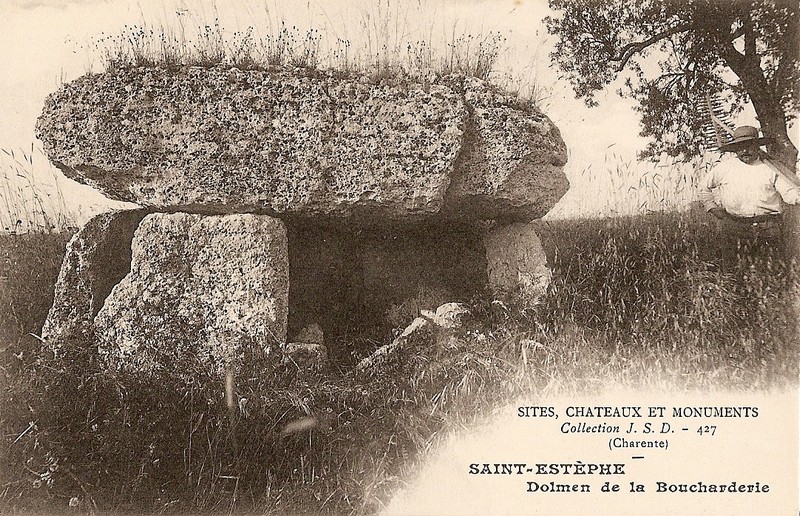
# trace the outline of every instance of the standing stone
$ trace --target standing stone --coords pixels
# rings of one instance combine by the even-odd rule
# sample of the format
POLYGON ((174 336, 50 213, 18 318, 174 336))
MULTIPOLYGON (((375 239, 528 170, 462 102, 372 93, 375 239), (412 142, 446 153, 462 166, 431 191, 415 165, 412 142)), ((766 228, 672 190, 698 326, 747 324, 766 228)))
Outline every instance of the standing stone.
POLYGON ((263 215, 204 216, 195 214, 151 214, 142 221, 133 238, 130 273, 113 289, 94 321, 101 352, 111 366, 139 371, 175 373, 188 378, 202 372, 217 373, 248 349, 267 351, 271 346, 284 343, 286 338, 288 295, 288 260, 286 231, 282 221, 263 215))
POLYGON ((111 290, 130 270, 131 254, 131 242, 135 230, 147 213, 144 209, 103 213, 92 218, 69 241, 54 292, 54 301, 44 325, 41 336, 51 344, 58 347, 60 338, 67 335, 87 335, 90 331, 93 318, 99 311, 111 290))
POLYGON ((484 241, 486 250, 488 282, 490 289, 497 298, 523 306, 536 304, 545 292, 551 278, 551 272, 547 265, 546 257, 540 241, 531 223, 515 223, 493 228, 487 231, 484 241))

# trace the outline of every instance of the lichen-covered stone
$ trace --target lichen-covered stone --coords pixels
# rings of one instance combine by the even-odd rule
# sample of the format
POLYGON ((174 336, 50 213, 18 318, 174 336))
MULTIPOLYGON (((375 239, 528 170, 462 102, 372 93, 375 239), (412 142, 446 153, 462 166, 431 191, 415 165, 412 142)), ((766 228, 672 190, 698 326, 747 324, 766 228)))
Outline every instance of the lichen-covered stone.
POLYGON ((206 216, 194 214, 177 213, 173 214, 152 214, 143 219, 133 237, 131 271, 112 291, 94 320, 101 353, 111 366, 135 371, 175 373, 190 377, 202 371, 215 373, 250 349, 264 351, 277 344, 285 344, 288 300, 288 272, 286 232, 282 221, 263 215, 206 216))
POLYGON ((445 202, 447 211, 465 215, 473 214, 476 218, 527 221, 544 216, 566 192, 569 186, 562 170, 567 161, 567 151, 559 130, 548 118, 531 103, 492 87, 483 81, 473 78, 463 78, 461 88, 470 111, 460 158, 455 168, 445 202))
POLYGON ((344 217, 360 219, 424 217, 443 212, 457 218, 529 220, 547 213, 568 188, 562 168, 566 160, 566 150, 556 127, 538 109, 477 79, 447 77, 427 86, 411 83, 373 84, 363 78, 327 72, 278 68, 262 71, 219 67, 141 68, 114 69, 105 73, 86 76, 63 86, 48 98, 36 129, 50 159, 68 176, 98 189, 110 197, 160 209, 182 207, 186 211, 207 210, 344 217))
POLYGON ((468 307, 464 303, 451 302, 440 305, 435 311, 425 310, 420 311, 421 315, 443 329, 454 329, 462 327, 464 323, 464 319, 468 317, 470 312, 468 307))
POLYGON ((228 68, 185 67, 175 71, 159 68, 127 68, 83 77, 64 86, 48 98, 37 131, 52 161, 68 176, 95 187, 110 197, 156 207, 206 205, 222 205, 233 211, 256 210, 339 215, 357 211, 401 215, 439 211, 459 149, 466 110, 458 94, 442 86, 425 91, 421 86, 395 87, 376 85, 323 72, 273 70, 269 72, 228 68))
POLYGON ((513 223, 488 229, 483 242, 486 249, 488 286, 496 298, 520 306, 524 306, 537 303, 546 290, 552 274, 547 265, 547 259, 539 239, 532 224, 528 223, 513 223))
POLYGON ((430 321, 423 317, 416 317, 412 323, 405 328, 403 332, 390 343, 380 347, 369 356, 361 360, 356 367, 356 371, 365 371, 393 360, 397 360, 400 353, 409 351, 409 349, 429 341, 434 333, 435 329, 434 324, 430 321))
POLYGON ((131 241, 136 228, 147 213, 143 210, 114 211, 97 215, 86 223, 69 241, 54 292, 54 300, 42 331, 43 338, 56 346, 61 336, 71 334, 87 335, 91 331, 93 318, 97 314, 111 290, 129 271, 131 259, 131 241))
POLYGON ((317 323, 311 323, 301 329, 295 337, 296 341, 301 343, 322 345, 325 341, 324 332, 321 326, 317 323))

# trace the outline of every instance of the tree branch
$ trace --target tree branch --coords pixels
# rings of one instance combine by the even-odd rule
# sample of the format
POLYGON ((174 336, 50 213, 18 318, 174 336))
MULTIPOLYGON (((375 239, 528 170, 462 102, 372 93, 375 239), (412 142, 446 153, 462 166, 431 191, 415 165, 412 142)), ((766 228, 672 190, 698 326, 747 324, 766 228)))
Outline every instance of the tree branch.
POLYGON ((798 29, 800 29, 800 23, 796 22, 798 12, 796 8, 790 12, 785 35, 780 45, 780 52, 775 72, 770 85, 779 96, 783 90, 785 80, 793 64, 797 62, 800 49, 800 41, 798 37, 798 29))
POLYGON ((784 56, 779 59, 773 76, 771 81, 769 81, 770 86, 774 92, 778 93, 782 91, 783 76, 786 72, 788 68, 787 63, 789 60, 784 56))
POLYGON ((613 55, 609 60, 613 62, 618 62, 617 69, 618 72, 622 70, 633 55, 658 42, 673 35, 683 32, 693 27, 693 23, 682 23, 652 36, 642 41, 629 43, 620 48, 616 55, 613 55))
POLYGON ((731 69, 741 78, 740 74, 736 71, 741 70, 745 56, 738 51, 734 46, 732 40, 727 43, 721 45, 719 49, 721 57, 726 61, 731 69))
POLYGON ((745 41, 744 53, 747 58, 753 60, 753 59, 758 60, 758 57, 756 53, 756 39, 752 21, 749 10, 744 15, 744 21, 743 25, 745 41))
POLYGON ((720 54, 730 68, 739 78, 750 99, 755 110, 764 135, 775 139, 774 144, 770 145, 770 152, 777 153, 777 158, 786 163, 794 164, 797 156, 797 150, 788 136, 785 120, 785 113, 779 97, 776 98, 759 64, 758 60, 738 52, 731 42, 720 47, 720 54))

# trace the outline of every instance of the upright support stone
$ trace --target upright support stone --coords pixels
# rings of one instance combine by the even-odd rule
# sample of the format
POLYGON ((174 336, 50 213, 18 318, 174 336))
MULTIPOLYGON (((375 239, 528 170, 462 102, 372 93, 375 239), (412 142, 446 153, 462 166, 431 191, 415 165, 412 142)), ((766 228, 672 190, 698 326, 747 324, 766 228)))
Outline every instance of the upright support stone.
POLYGON ((288 299, 288 259, 286 229, 281 221, 267 216, 246 214, 218 216, 177 213, 148 215, 142 222, 133 237, 131 271, 113 290, 94 320, 101 353, 112 367, 148 372, 174 374, 190 377, 203 372, 218 373, 248 349, 265 351, 275 345, 284 345, 286 338, 288 299))
POLYGON ((111 290, 129 271, 131 259, 131 242, 135 230, 147 213, 144 209, 125 211, 114 211, 97 215, 86 223, 67 244, 66 252, 55 288, 54 301, 44 325, 41 336, 56 347, 61 336, 71 334, 87 335, 90 331, 93 319, 100 309, 111 290))
POLYGON ((487 231, 484 241, 486 251, 488 284, 495 297, 504 301, 523 306, 536 304, 545 292, 550 281, 552 273, 548 267, 544 250, 532 224, 528 223, 515 223, 492 228, 487 231))

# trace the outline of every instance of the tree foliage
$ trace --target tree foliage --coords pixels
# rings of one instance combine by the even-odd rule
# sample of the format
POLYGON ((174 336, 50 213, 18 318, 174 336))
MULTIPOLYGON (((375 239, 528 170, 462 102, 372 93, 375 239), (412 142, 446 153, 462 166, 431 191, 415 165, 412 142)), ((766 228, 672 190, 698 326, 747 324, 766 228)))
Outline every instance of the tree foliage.
POLYGON ((642 157, 656 157, 662 153, 687 159, 703 150, 700 128, 704 120, 697 113, 697 103, 707 94, 717 94, 729 114, 735 115, 747 101, 752 103, 765 135, 776 139, 771 149, 782 161, 794 163, 798 152, 787 137, 787 126, 800 108, 800 64, 798 60, 799 9, 797 0, 735 1, 707 0, 550 0, 550 7, 560 15, 546 18, 548 30, 559 38, 551 57, 574 87, 577 97, 585 99, 588 105, 596 105, 595 94, 619 78, 625 81, 618 93, 637 99, 642 125, 641 135, 652 139, 642 153, 642 157))

